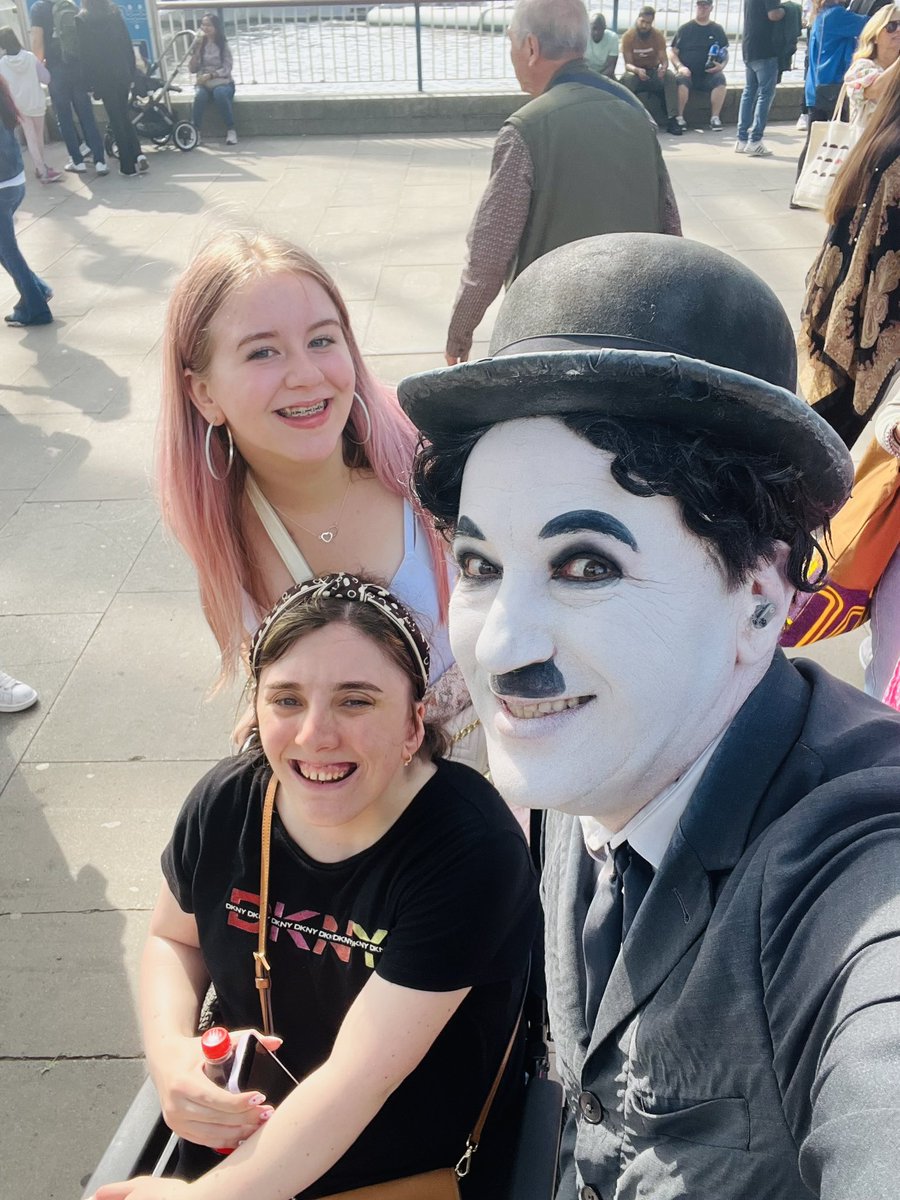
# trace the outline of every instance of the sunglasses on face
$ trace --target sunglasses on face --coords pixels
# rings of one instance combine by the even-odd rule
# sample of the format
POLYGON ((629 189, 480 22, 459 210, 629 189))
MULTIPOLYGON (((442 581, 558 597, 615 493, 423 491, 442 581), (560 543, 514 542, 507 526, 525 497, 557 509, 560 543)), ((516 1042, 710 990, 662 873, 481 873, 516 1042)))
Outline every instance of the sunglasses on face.
POLYGON ((891 20, 884 27, 884 31, 890 34, 896 33, 900 28, 900 20, 891 20))

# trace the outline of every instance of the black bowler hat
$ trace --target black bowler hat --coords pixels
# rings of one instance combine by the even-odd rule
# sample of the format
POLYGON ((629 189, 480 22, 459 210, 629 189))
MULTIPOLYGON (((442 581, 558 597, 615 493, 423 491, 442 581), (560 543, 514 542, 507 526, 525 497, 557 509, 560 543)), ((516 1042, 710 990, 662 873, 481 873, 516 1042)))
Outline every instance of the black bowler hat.
POLYGON ((586 239, 562 246, 535 261, 512 283, 499 312, 487 359, 407 377, 398 387, 402 407, 430 440, 528 416, 559 416, 592 411, 620 418, 637 418, 708 431, 730 446, 774 454, 802 471, 813 494, 831 514, 848 498, 853 478, 853 465, 844 443, 824 420, 796 395, 796 354, 790 322, 776 296, 754 273, 724 253, 688 239, 655 234, 619 233, 586 239))

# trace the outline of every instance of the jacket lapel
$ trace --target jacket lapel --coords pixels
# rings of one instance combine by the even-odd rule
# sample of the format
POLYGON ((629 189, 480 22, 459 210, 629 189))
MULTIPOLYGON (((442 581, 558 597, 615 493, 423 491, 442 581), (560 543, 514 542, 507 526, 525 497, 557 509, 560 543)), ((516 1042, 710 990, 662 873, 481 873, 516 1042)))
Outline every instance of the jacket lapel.
POLYGON ((713 873, 730 872, 745 851, 760 803, 776 772, 797 741, 806 716, 810 688, 779 650, 768 672, 739 711, 700 780, 628 934, 603 997, 588 1048, 588 1058, 617 1027, 645 1003, 707 927, 713 911, 713 873))

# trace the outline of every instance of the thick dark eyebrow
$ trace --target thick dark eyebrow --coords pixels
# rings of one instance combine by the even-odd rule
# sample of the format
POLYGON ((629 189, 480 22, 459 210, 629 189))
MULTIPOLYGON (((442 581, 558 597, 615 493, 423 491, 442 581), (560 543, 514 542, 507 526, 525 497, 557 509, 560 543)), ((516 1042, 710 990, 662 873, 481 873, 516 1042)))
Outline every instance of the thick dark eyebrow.
MULTIPOLYGON (((352 690, 364 690, 374 693, 382 694, 382 689, 370 681, 359 681, 351 680, 336 684, 333 689, 334 693, 352 690)), ((265 685, 265 692, 283 690, 302 690, 302 684, 295 680, 285 680, 281 681, 272 681, 265 685)))
POLYGON ((610 536, 629 546, 633 551, 638 552, 637 542, 630 530, 620 521, 610 514, 596 510, 574 510, 556 517, 546 523, 539 533, 539 538, 546 539, 566 534, 588 531, 610 536))
POLYGON ((485 536, 476 524, 470 519, 464 515, 459 517, 456 527, 456 536, 463 536, 482 541, 486 540, 485 536))
MULTIPOLYGON (((269 330, 257 332, 247 335, 238 342, 236 348, 239 349, 246 344, 258 340, 278 337, 278 331, 269 330)), ((307 332, 311 332, 327 325, 334 325, 340 327, 340 322, 338 318, 330 318, 324 318, 310 325, 307 332)))

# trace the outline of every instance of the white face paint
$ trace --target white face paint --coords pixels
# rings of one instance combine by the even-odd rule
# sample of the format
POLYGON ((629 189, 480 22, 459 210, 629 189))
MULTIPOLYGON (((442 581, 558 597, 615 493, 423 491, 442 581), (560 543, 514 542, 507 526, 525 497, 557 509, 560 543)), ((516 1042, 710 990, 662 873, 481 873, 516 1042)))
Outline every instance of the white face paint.
POLYGON ((493 780, 508 802, 593 816, 616 830, 685 769, 729 722, 765 666, 749 681, 739 662, 739 644, 750 610, 749 584, 730 593, 705 544, 684 529, 674 500, 664 497, 636 498, 616 484, 609 470, 611 458, 552 418, 508 422, 492 428, 474 448, 465 470, 454 551, 462 573, 451 600, 451 642, 485 729, 493 780))

